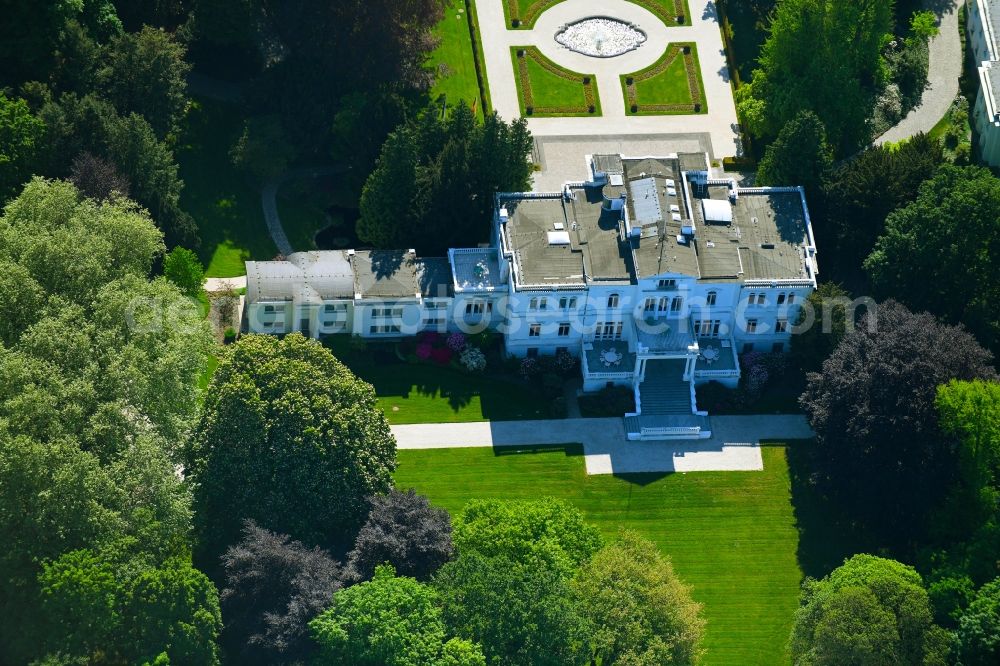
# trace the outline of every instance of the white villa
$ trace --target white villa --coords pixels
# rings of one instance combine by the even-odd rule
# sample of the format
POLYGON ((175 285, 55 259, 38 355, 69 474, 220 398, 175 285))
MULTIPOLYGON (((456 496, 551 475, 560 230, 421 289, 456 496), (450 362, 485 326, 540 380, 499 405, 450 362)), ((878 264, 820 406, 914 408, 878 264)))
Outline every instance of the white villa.
POLYGON ((974 59, 978 63, 979 89, 973 110, 973 120, 978 138, 978 151, 983 161, 994 167, 1000 166, 1000 0, 969 0, 968 4, 967 35, 974 59))
POLYGON ((804 193, 799 187, 745 188, 712 173, 707 154, 695 153, 660 157, 588 156, 588 180, 567 183, 561 192, 498 194, 491 242, 488 247, 451 249, 447 258, 421 258, 413 251, 327 251, 294 253, 285 261, 247 262, 247 330, 257 333, 323 335, 345 333, 376 339, 414 335, 424 330, 476 332, 487 326, 501 332, 506 353, 519 357, 568 352, 579 357, 585 392, 611 385, 629 386, 634 392, 637 411, 624 417, 630 439, 700 438, 710 436, 710 419, 696 404, 694 385, 714 380, 735 387, 740 377, 738 352, 786 350, 799 306, 817 285, 816 249, 804 193))

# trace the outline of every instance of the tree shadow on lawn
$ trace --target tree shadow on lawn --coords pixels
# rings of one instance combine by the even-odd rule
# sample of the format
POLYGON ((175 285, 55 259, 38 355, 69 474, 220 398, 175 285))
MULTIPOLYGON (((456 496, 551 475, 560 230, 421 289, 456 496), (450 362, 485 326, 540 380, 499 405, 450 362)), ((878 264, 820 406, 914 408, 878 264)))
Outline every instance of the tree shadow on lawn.
POLYGON ((803 573, 814 578, 821 578, 843 563, 844 559, 858 553, 869 553, 878 554, 882 550, 873 536, 851 520, 832 499, 824 495, 817 486, 812 472, 816 445, 814 440, 798 440, 785 443, 791 486, 791 499, 799 537, 797 557, 803 573))

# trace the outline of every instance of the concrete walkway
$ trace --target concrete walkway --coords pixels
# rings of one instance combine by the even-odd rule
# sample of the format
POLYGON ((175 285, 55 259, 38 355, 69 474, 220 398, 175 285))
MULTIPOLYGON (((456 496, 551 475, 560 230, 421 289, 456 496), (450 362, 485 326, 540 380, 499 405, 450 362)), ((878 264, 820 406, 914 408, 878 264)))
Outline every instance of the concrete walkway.
POLYGON ((803 416, 784 416, 762 415, 758 416, 712 416, 713 438, 689 442, 631 442, 626 439, 622 418, 588 418, 553 420, 397 425, 391 427, 399 449, 423 449, 545 445, 579 443, 583 445, 587 474, 618 474, 652 472, 755 471, 763 468, 759 444, 762 440, 808 439, 814 435, 803 416))
POLYGON ((529 127, 536 139, 547 136, 674 135, 710 134, 712 155, 718 158, 737 154, 738 140, 736 113, 718 18, 713 0, 688 0, 693 26, 668 26, 646 9, 624 0, 566 0, 541 13, 532 30, 508 30, 505 21, 502 0, 475 0, 492 100, 499 114, 509 120, 520 116, 515 77, 510 48, 516 46, 535 45, 549 59, 576 72, 595 74, 603 113, 602 117, 530 118, 529 127), (696 42, 708 106, 707 115, 627 116, 619 76, 637 71, 655 62, 663 54, 669 42, 696 42), (563 25, 591 16, 607 16, 633 23, 647 34, 647 41, 636 50, 612 58, 595 58, 572 52, 555 41, 555 35, 563 25))
POLYGON ((920 103, 899 123, 876 140, 875 144, 901 141, 921 132, 929 132, 948 112, 959 91, 959 80, 962 74, 963 56, 958 20, 960 0, 925 0, 925 5, 939 16, 939 34, 930 41, 930 58, 928 80, 929 86, 924 92, 920 103))
POLYGON ((210 293, 223 291, 230 289, 238 290, 247 287, 247 281, 246 275, 226 278, 206 278, 204 284, 205 291, 210 293))
POLYGON ((279 253, 286 256, 292 254, 294 251, 283 228, 277 209, 276 196, 279 188, 288 181, 299 178, 314 178, 329 175, 338 175, 348 171, 351 167, 347 165, 292 169, 264 184, 261 194, 261 202, 266 224, 270 235, 279 253))

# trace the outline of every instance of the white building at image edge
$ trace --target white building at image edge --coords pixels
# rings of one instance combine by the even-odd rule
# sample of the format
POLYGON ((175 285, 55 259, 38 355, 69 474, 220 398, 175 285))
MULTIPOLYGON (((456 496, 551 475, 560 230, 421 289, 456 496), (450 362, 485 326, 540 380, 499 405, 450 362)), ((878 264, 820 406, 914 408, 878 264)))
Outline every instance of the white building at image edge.
POLYGON ((246 331, 281 335, 295 331, 314 337, 347 333, 370 339, 394 339, 427 331, 474 333, 488 327, 500 333, 507 355, 529 357, 566 351, 579 358, 585 392, 613 385, 631 387, 637 411, 623 416, 630 439, 702 438, 710 436, 710 419, 696 405, 695 385, 715 380, 733 388, 740 379, 739 352, 785 352, 800 306, 817 285, 816 249, 804 193, 800 187, 742 188, 734 180, 714 177, 706 153, 659 157, 587 156, 588 180, 567 183, 561 192, 497 194, 491 244, 487 247, 450 249, 447 258, 421 258, 413 251, 319 251, 294 253, 284 261, 247 262, 246 331))

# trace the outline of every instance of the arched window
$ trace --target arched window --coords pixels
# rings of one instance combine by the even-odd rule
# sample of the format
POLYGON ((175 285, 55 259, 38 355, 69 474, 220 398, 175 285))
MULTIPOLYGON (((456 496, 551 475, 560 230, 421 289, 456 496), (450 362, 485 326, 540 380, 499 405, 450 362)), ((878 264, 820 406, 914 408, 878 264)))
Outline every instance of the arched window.
POLYGON ((607 306, 608 309, 613 309, 618 308, 619 304, 619 295, 616 293, 608 295, 607 306))

